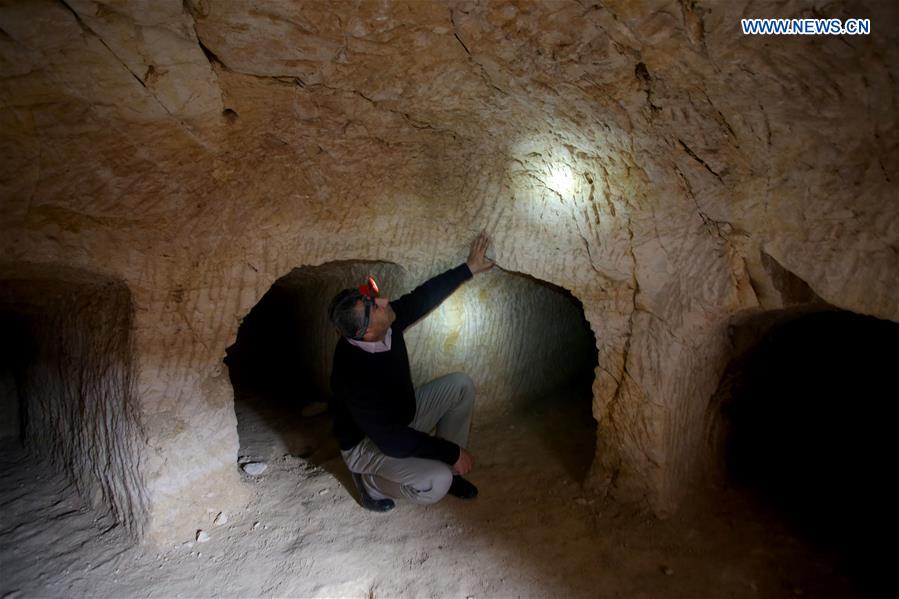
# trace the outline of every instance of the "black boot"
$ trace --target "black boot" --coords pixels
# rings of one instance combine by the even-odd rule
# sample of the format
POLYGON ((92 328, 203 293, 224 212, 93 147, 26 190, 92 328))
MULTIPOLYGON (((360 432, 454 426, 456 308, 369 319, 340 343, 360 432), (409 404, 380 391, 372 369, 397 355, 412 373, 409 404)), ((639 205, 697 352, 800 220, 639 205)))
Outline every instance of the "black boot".
POLYGON ((360 495, 360 503, 362 507, 370 511, 377 512, 386 512, 392 510, 395 506, 394 500, 388 498, 382 499, 375 499, 370 496, 364 486, 360 475, 356 473, 351 473, 353 480, 360 495))
POLYGON ((478 494, 478 490, 476 486, 459 475, 454 475, 451 486, 448 491, 448 494, 464 499, 470 499, 475 498, 478 494))

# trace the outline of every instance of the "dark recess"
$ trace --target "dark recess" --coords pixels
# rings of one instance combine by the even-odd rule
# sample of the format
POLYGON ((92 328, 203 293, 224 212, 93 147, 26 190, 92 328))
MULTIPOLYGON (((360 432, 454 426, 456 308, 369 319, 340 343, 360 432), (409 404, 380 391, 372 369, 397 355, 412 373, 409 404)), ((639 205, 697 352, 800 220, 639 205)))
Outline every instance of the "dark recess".
POLYGON ((244 320, 239 330, 235 344, 227 349, 225 362, 229 367, 231 381, 238 395, 260 395, 275 403, 295 407, 314 401, 325 399, 324 390, 316 387, 309 359, 307 355, 308 345, 303 342, 302 304, 296 291, 289 287, 275 284, 261 299, 244 320))
POLYGON ((742 360, 743 367, 733 376, 731 397, 721 407, 726 431, 724 453, 729 483, 745 488, 785 516, 805 538, 838 557, 860 592, 875 592, 890 570, 887 556, 896 555, 892 545, 895 528, 896 494, 894 490, 897 382, 899 359, 899 324, 842 311, 812 313, 772 326, 742 360))

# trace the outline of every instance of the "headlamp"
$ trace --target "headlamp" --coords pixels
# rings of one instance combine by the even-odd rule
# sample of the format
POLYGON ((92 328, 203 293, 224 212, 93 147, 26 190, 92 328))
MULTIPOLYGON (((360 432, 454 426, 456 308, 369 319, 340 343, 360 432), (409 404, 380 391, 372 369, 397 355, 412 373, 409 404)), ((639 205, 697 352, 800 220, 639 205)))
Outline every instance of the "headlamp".
POLYGON ((359 286, 358 290, 362 297, 364 308, 364 318, 361 327, 353 338, 360 341, 367 331, 370 319, 371 306, 375 303, 375 298, 379 296, 379 289, 373 277, 369 276, 367 282, 359 286))
POLYGON ((374 276, 369 276, 367 282, 357 288, 361 294, 372 299, 379 296, 379 289, 373 277, 374 276))

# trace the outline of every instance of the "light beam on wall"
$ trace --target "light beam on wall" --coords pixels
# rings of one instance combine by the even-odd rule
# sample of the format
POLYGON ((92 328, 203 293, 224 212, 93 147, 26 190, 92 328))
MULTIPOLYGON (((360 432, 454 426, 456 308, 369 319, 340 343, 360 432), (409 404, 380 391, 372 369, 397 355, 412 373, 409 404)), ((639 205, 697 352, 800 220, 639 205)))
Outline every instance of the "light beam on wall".
POLYGON ((562 198, 571 197, 574 190, 574 175, 571 169, 567 165, 557 164, 549 167, 549 172, 545 184, 551 189, 560 195, 562 198))

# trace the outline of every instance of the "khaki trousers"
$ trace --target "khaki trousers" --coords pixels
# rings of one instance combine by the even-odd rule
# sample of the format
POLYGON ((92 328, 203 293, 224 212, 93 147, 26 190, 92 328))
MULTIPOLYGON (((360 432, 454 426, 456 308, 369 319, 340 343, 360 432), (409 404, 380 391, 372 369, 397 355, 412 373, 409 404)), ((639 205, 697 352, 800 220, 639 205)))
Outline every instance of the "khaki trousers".
MULTIPOLYGON (((417 458, 395 458, 384 455, 369 438, 365 438, 352 448, 341 452, 349 471, 360 474, 365 488, 374 499, 395 498, 404 498, 418 504, 433 504, 445 496, 452 482, 451 466, 439 461, 417 458)), ((415 390, 416 414, 409 426, 417 430, 428 433, 436 430, 436 436, 452 441, 461 447, 466 447, 471 421, 475 393, 473 381, 464 373, 452 373, 434 380, 415 390)))

